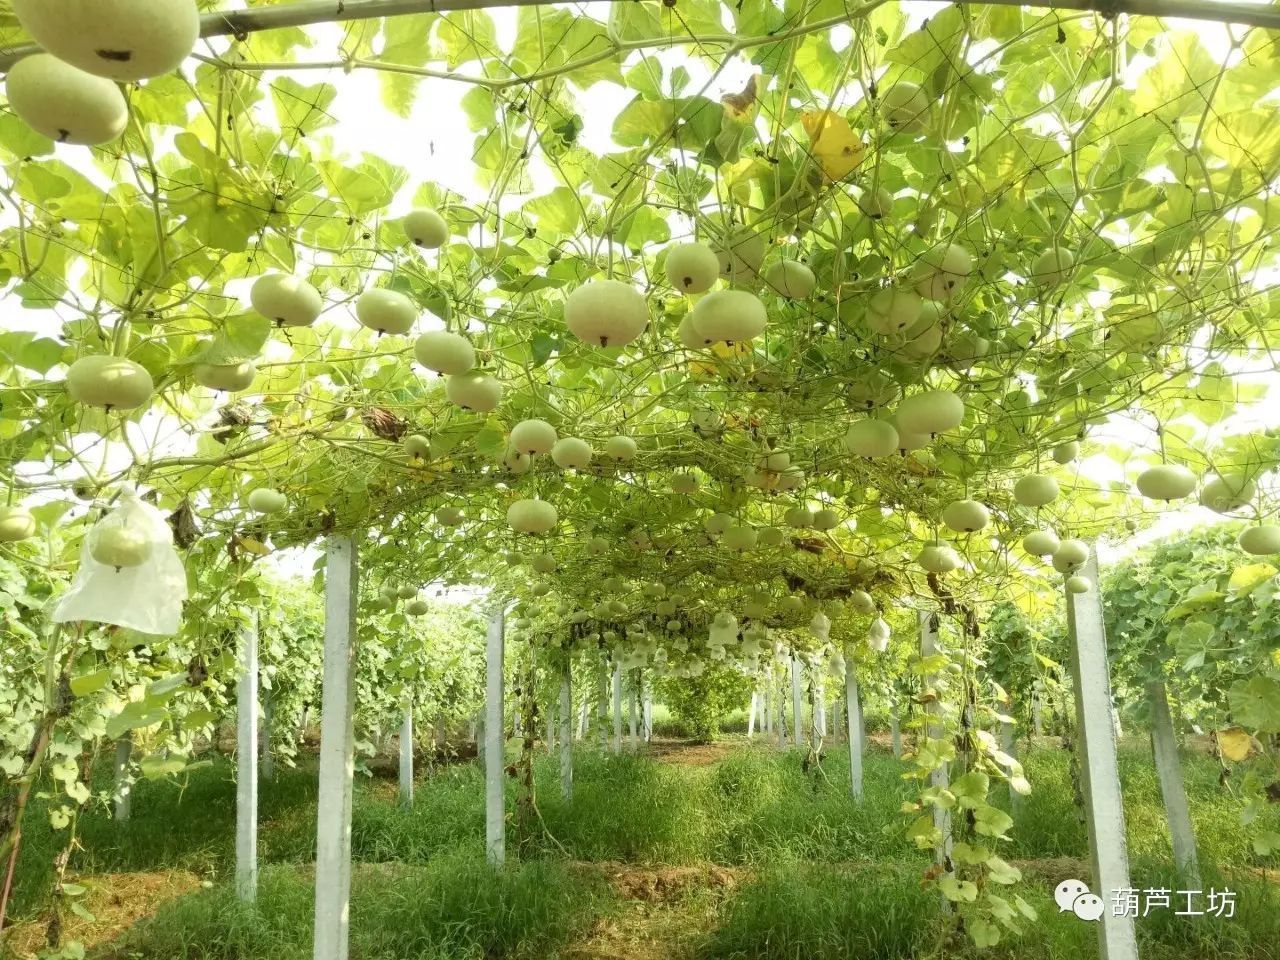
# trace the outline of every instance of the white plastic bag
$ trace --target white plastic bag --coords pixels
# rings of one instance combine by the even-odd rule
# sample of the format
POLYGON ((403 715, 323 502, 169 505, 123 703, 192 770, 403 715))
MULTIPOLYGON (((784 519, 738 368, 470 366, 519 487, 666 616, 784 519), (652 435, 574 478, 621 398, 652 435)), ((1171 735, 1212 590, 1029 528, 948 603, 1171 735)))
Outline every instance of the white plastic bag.
POLYGON ((82 546, 79 569, 67 593, 59 599, 53 615, 54 622, 87 621, 117 625, 150 635, 172 635, 179 630, 183 603, 188 595, 185 570, 173 544, 172 532, 162 513, 154 507, 140 500, 132 486, 122 490, 117 507, 99 523, 122 524, 144 532, 152 545, 149 557, 138 566, 116 568, 99 563, 91 554, 92 535, 85 536, 82 546))

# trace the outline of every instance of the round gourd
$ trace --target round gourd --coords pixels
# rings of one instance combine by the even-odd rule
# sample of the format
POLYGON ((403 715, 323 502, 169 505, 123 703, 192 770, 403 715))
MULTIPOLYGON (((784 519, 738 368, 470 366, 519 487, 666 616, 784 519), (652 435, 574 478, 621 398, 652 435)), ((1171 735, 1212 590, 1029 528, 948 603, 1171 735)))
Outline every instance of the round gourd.
POLYGON ((805 299, 811 295, 816 285, 816 279, 811 269, 799 261, 783 260, 771 265, 764 273, 764 281, 780 295, 789 299, 805 299))
POLYGON ((626 282, 610 279, 598 279, 586 283, 574 290, 567 298, 564 309, 565 322, 571 332, 586 343, 603 347, 620 347, 637 339, 644 331, 649 321, 648 306, 643 295, 626 282))
POLYGON ((323 299, 315 287, 304 281, 289 275, 275 273, 265 275, 256 281, 251 289, 250 300, 255 310, 282 327, 310 327, 318 318, 323 308, 323 299))
POLYGON ((880 370, 871 370, 860 379, 849 383, 847 390, 850 401, 853 405, 869 409, 889 404, 898 396, 899 390, 897 383, 880 370))
POLYGON ((427 614, 430 610, 430 605, 425 599, 413 599, 405 605, 405 613, 412 616, 421 616, 427 614))
POLYGON ((1053 555, 1053 566, 1058 572, 1066 574, 1073 573, 1083 565, 1089 558, 1089 549, 1087 544, 1079 540, 1069 539, 1063 541, 1053 555))
POLYGON ((43 52, 23 58, 10 68, 5 82, 10 108, 33 130, 59 143, 86 145, 100 145, 116 140, 123 134, 128 122, 128 105, 115 82, 89 73, 43 52))
POLYGON ((922 434, 931 436, 946 432, 959 426, 964 419, 965 407, 963 401, 955 393, 945 390, 931 390, 905 397, 898 406, 895 416, 900 432, 922 434))
POLYGON ((917 563, 928 572, 936 574, 944 574, 959 568, 962 564, 961 559, 954 549, 938 543, 924 546, 917 557, 917 563))
POLYGON ((285 495, 271 488, 257 488, 249 493, 246 502, 250 509, 260 514, 271 514, 280 512, 286 509, 288 502, 285 495))
POLYGON ((677 329, 676 339, 686 348, 692 350, 703 350, 709 345, 696 328, 693 317, 692 309, 684 314, 677 329))
POLYGON ((916 450, 922 449, 928 445, 932 438, 927 434, 904 431, 895 419, 893 423, 897 436, 897 452, 903 456, 916 450))
POLYGON ((417 588, 409 584, 405 584, 396 589, 395 593, 398 599, 411 599, 417 595, 417 588))
POLYGON ((758 541, 758 535, 756 530, 750 526, 734 524, 725 530, 722 537, 722 543, 727 549, 743 551, 755 548, 758 541))
POLYGON ((508 567, 516 567, 521 565, 524 561, 523 555, 515 551, 508 551, 504 553, 504 561, 508 567))
POLYGON ((91 532, 90 553, 94 560, 101 564, 115 568, 117 572, 124 568, 130 568, 139 566, 146 562, 152 551, 152 543, 143 531, 131 527, 115 524, 108 526, 98 526, 91 532))
POLYGON ((707 291, 719 277, 720 261, 715 252, 709 247, 703 244, 690 242, 677 244, 668 248, 665 264, 666 275, 672 287, 684 294, 695 294, 707 291))
POLYGON ((840 526, 841 520, 839 515, 835 510, 828 508, 823 508, 816 511, 813 515, 812 525, 814 529, 821 531, 828 531, 833 530, 840 526))
POLYGON ((607 440, 604 447, 604 452, 606 456, 619 461, 629 461, 637 455, 638 447, 635 440, 623 435, 616 435, 607 440))
POLYGON ((1199 499, 1201 505, 1220 513, 1227 513, 1247 505, 1256 496, 1256 485, 1241 473, 1224 473, 1210 480, 1203 485, 1199 499))
POLYGON ((557 440, 551 449, 551 457, 554 463, 560 468, 566 470, 570 469, 583 470, 587 468, 593 456, 592 448, 586 441, 575 437, 565 437, 557 440))
POLYGON ((697 492, 699 488, 699 482, 696 475, 687 473, 679 473, 672 476, 671 486, 674 493, 682 495, 691 495, 697 492))
POLYGON ((458 334, 445 331, 430 331, 421 335, 416 339, 414 347, 415 357, 421 365, 440 374, 451 375, 460 375, 470 371, 475 367, 476 357, 474 347, 466 338, 458 334))
POLYGON ((460 508, 451 506, 446 506, 438 509, 436 513, 436 519, 442 526, 449 527, 455 527, 460 525, 465 521, 465 516, 460 508))
POLYGON ((802 597, 793 594, 782 598, 779 603, 779 608, 784 615, 795 615, 803 612, 804 608, 804 602, 802 597))
POLYGON ((1052 452, 1052 457, 1057 464, 1064 465, 1068 464, 1079 458, 1081 450, 1080 442, 1075 440, 1056 445, 1052 452))
POLYGON ((966 248, 955 244, 942 244, 933 248, 922 257, 916 268, 917 283, 915 292, 928 299, 943 301, 948 300, 960 292, 973 269, 972 257, 966 248))
POLYGON ((943 523, 954 531, 964 533, 971 533, 982 529, 987 526, 990 520, 990 514, 986 507, 977 501, 967 499, 952 502, 943 510, 941 515, 943 523))
POLYGON ((593 536, 588 541, 586 545, 587 554, 598 557, 608 553, 610 545, 606 538, 598 536, 593 536))
POLYGON ((898 432, 892 424, 885 421, 868 419, 854 422, 847 430, 844 440, 845 448, 856 456, 874 458, 890 456, 898 451, 898 432))
POLYGON ((197 364, 193 371, 193 377, 197 383, 211 389, 228 392, 237 392, 247 389, 256 377, 256 367, 252 361, 244 361, 239 363, 229 364, 197 364))
POLYGON ((1069 276, 1075 264, 1074 254, 1068 249, 1059 247, 1046 251, 1036 258, 1032 266, 1030 279, 1042 287, 1058 286, 1069 276))
MULTIPOLYGON (((899 355, 910 360, 920 360, 935 355, 942 345, 943 333, 942 326, 934 322, 926 322, 923 311, 921 320, 906 333, 906 338, 897 351, 899 355)), ((924 301, 927 310, 937 310, 928 306, 933 301, 924 301)))
POLYGON ((407 237, 417 246, 432 249, 442 247, 449 239, 451 231, 445 218, 435 209, 424 208, 412 212, 404 218, 404 227, 407 237))
POLYGON ((705 343, 749 341, 763 333, 767 325, 767 314, 763 303, 752 293, 740 290, 722 290, 710 293, 698 301, 691 312, 694 329, 701 335, 705 343))
POLYGON ((1015 483, 1013 491, 1015 500, 1021 505, 1032 508, 1044 506, 1056 499, 1060 491, 1057 481, 1052 477, 1046 475, 1030 474, 1022 477, 1015 483))
POLYGON ((397 291, 383 288, 373 288, 362 293, 356 302, 356 316, 360 324, 381 334, 403 335, 410 332, 419 313, 410 299, 397 291))
POLYGON ((90 73, 122 82, 137 81, 175 71, 193 50, 200 36, 200 15, 195 0, 13 0, 13 11, 34 41, 57 58, 90 73))
POLYGON ((468 373, 446 376, 445 381, 445 394, 447 399, 463 409, 481 413, 488 413, 497 408, 501 401, 503 393, 503 388, 500 382, 487 375, 473 371, 468 373))
POLYGON ((814 513, 808 509, 800 506, 796 506, 787 509, 784 514, 784 522, 789 526, 796 528, 808 528, 813 526, 814 520, 814 513))
POLYGON ((781 491, 790 491, 798 489, 803 485, 804 479, 804 473, 797 465, 792 464, 779 474, 777 478, 777 489, 781 491))
POLYGON ((988 355, 991 345, 990 341, 971 330, 961 330, 945 345, 946 362, 955 370, 968 370, 979 360, 988 355))
POLYGON ((758 535, 758 541, 759 545, 769 547, 775 547, 780 546, 784 543, 785 537, 784 531, 778 527, 768 526, 759 530, 758 535))
POLYGON ((507 513, 507 521, 510 527, 518 533, 533 534, 545 534, 554 528, 558 520, 558 514, 554 505, 539 499, 522 499, 514 502, 509 506, 507 513))
POLYGON ((886 122, 893 129, 903 131, 917 131, 924 128, 930 106, 930 100, 927 94, 919 85, 912 82, 900 80, 883 93, 880 106, 886 122))
POLYGON ((772 451, 760 457, 757 463, 757 469, 778 473, 784 471, 789 467, 791 462, 789 453, 784 451, 772 451))
POLYGON ((870 614, 876 612, 876 606, 873 597, 866 591, 859 589, 855 589, 850 595, 850 603, 856 612, 863 614, 870 614))
POLYGON ((550 574, 556 572, 558 565, 556 559, 552 554, 543 552, 533 556, 530 561, 530 567, 535 572, 545 574, 550 574))
POLYGON ((1137 478, 1136 485, 1139 492, 1148 499, 1170 501, 1190 496, 1195 490, 1198 480, 1195 474, 1188 469, 1179 465, 1157 465, 1144 470, 1137 478))
POLYGON ((721 221, 721 232, 715 244, 720 276, 731 281, 745 281, 753 279, 758 275, 765 256, 766 246, 764 238, 750 227, 743 225, 725 227, 721 221))
POLYGON ((0 542, 17 542, 30 538, 36 533, 37 525, 34 516, 24 508, 17 506, 0 507, 0 542))
POLYGON ((1269 555, 1280 553, 1280 526, 1268 525, 1260 525, 1247 528, 1241 532, 1238 538, 1238 543, 1242 550, 1252 555, 1269 555))
POLYGON ((888 216, 892 211, 893 197, 888 190, 881 186, 873 190, 867 189, 862 191, 857 198, 856 202, 859 210, 867 217, 878 220, 888 216))
POLYGON ((713 536, 722 536, 733 524, 733 519, 731 515, 724 513, 715 513, 704 521, 703 526, 707 533, 713 536))
POLYGON ((540 455, 549 453, 556 443, 558 438, 555 428, 545 421, 537 419, 530 419, 519 422, 512 430, 510 437, 513 448, 530 455, 540 455))
POLYGON ((1052 555, 1060 548, 1060 540, 1052 530, 1045 529, 1031 532, 1024 537, 1022 543, 1024 549, 1029 555, 1041 557, 1052 555))
POLYGON ((429 439, 423 435, 413 434, 405 437, 403 444, 406 453, 415 460, 425 461, 431 458, 432 453, 429 439))
POLYGON ((909 290, 886 288, 876 292, 869 302, 865 320, 867 327, 873 332, 882 336, 892 336, 900 334, 919 321, 923 304, 919 295, 909 290))
POLYGON ((1074 575, 1067 578, 1065 582, 1066 588, 1071 594, 1081 594, 1089 592, 1092 588, 1093 584, 1088 578, 1078 575, 1074 575))
POLYGON ((530 455, 509 445, 504 452, 502 460, 503 466, 512 473, 519 474, 527 473, 532 465, 532 459, 530 455))
POLYGON ((78 402, 108 409, 132 409, 143 405, 151 398, 154 388, 152 377, 144 367, 128 359, 105 355, 95 355, 80 358, 71 364, 66 375, 66 387, 69 395, 78 402))

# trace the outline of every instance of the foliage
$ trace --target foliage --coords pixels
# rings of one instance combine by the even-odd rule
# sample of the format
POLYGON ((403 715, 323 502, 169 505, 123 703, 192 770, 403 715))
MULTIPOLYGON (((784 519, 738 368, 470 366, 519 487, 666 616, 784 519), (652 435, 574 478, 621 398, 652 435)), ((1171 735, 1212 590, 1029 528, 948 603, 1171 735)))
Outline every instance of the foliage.
POLYGON ((714 739, 719 731, 719 720, 728 712, 739 707, 750 697, 754 684, 753 678, 729 667, 714 664, 696 677, 662 679, 657 686, 658 693, 670 708, 675 718, 683 724, 689 736, 696 740, 706 741, 714 739))

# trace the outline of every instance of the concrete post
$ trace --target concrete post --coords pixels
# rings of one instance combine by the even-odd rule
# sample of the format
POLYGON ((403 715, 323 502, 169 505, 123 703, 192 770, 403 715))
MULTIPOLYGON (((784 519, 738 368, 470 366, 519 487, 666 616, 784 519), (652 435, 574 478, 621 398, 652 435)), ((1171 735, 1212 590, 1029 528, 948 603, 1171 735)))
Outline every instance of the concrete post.
POLYGON ((573 790, 573 755, 572 728, 573 716, 572 693, 572 665, 567 659, 561 673, 559 697, 560 733, 560 773, 562 796, 566 804, 571 802, 573 790))
POLYGON ((1195 836, 1178 755, 1178 747, 1168 704, 1165 684, 1159 679, 1146 685, 1151 709, 1151 736, 1154 756, 1169 827, 1174 859, 1178 872, 1190 889, 1198 889, 1201 885, 1195 836))
POLYGON ((414 792, 414 715, 412 698, 405 702, 399 741, 399 799, 402 804, 412 805, 414 792))
POLYGON ((131 816, 131 803, 132 785, 130 781, 130 762, 133 743, 131 730, 123 734, 116 742, 114 765, 114 819, 119 822, 127 822, 131 816))
POLYGON ((863 796, 863 759, 865 748, 862 732, 862 710, 855 666, 852 657, 847 657, 845 663, 844 685, 846 722, 848 733, 848 745, 850 761, 850 784, 852 796, 860 800, 863 796))
POLYGON ((486 816, 486 855, 491 866, 500 867, 505 861, 505 788, 504 779, 505 763, 504 676, 505 614, 502 606, 496 606, 489 618, 486 641, 486 694, 484 728, 485 750, 486 816))
POLYGON ((241 669, 237 684, 236 837, 235 887, 237 899, 252 904, 256 899, 258 870, 257 857, 258 769, 258 687, 259 679, 257 614, 251 614, 251 619, 240 629, 241 669))

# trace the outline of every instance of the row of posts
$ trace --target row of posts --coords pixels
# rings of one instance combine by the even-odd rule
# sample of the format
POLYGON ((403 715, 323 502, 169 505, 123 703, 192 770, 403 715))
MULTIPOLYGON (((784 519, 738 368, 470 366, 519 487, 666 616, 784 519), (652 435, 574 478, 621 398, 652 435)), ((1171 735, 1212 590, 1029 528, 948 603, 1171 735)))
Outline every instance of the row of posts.
MULTIPOLYGON (((347 960, 351 859, 351 816, 354 761, 354 644, 359 561, 351 537, 334 535, 326 544, 324 660, 317 825, 314 960, 347 960)), ((1094 887, 1102 896, 1130 885, 1101 597, 1096 588, 1082 594, 1065 593, 1082 777, 1094 887)), ((257 887, 258 661, 256 625, 247 624, 242 632, 242 671, 238 684, 238 764, 235 886, 240 899, 254 901, 257 887)), ((505 862, 504 613, 498 608, 488 620, 486 647, 486 691, 482 746, 486 788, 486 852, 495 868, 505 862)), ((1154 723, 1153 741, 1179 868, 1195 870, 1195 851, 1168 710, 1161 685, 1154 723)), ((862 796, 862 762, 866 741, 856 669, 850 657, 844 673, 844 720, 850 757, 852 794, 862 796)), ((1098 926, 1101 960, 1137 960, 1133 918, 1106 910, 1098 926)), ((558 735, 563 793, 570 798, 573 784, 572 679, 566 666, 559 683, 558 735)), ((754 736, 758 711, 762 733, 785 745, 787 736, 779 692, 771 684, 753 698, 748 732, 754 736)), ((623 741, 622 670, 615 663, 612 675, 612 747, 620 753, 623 741)), ((402 793, 411 797, 413 716, 406 710, 400 741, 402 793)), ((797 742, 802 697, 799 665, 793 657, 790 664, 792 739, 797 742)), ((937 614, 920 612, 921 656, 932 654, 938 647, 937 614)), ((934 854, 943 869, 950 867, 950 824, 946 810, 937 809, 934 818, 943 840, 934 854)), ((926 736, 942 735, 932 705, 926 718, 926 736)), ((631 693, 630 732, 633 744, 638 736, 635 693, 631 693)), ((117 746, 117 768, 128 764, 128 740, 117 746)), ((933 773, 933 785, 946 787, 949 775, 945 765, 933 773)), ((642 722, 646 740, 651 728, 651 708, 646 696, 642 722)), ((1091 558, 1082 574, 1099 584, 1096 559, 1091 558)), ((825 717, 815 710, 815 727, 825 724, 825 717)), ((895 754, 901 749, 894 722, 895 754)))

